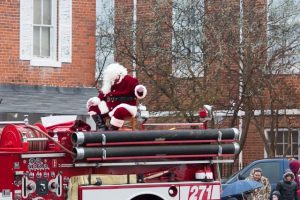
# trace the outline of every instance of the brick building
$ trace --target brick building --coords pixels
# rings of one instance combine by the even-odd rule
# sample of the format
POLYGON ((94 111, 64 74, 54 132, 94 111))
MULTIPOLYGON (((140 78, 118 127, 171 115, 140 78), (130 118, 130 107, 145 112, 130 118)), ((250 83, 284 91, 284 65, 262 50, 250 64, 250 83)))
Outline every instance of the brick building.
POLYGON ((36 122, 40 116, 52 114, 74 114, 84 117, 86 113, 85 103, 88 98, 98 93, 94 88, 95 78, 95 34, 96 12, 96 0, 54 0, 50 1, 46 0, 33 1, 23 0, 18 1, 12 0, 0 1, 0 50, 0 78, 0 97, 1 101, 0 108, 0 120, 22 120, 25 114, 29 116, 30 123, 36 122))
MULTIPOLYGON (((230 0, 230 1, 179 0, 173 1, 185 4, 186 10, 175 9, 167 0, 125 0, 121 1, 103 0, 41 0, 37 1, 19 0, 0 1, 0 72, 0 120, 21 120, 24 114, 29 114, 29 120, 34 123, 41 116, 52 114, 76 114, 85 117, 85 103, 88 97, 96 95, 95 84, 95 65, 100 66, 107 64, 115 59, 125 65, 131 72, 135 73, 146 82, 150 92, 147 100, 150 106, 150 110, 158 111, 173 111, 167 95, 158 99, 154 94, 160 93, 155 86, 157 82, 161 84, 165 83, 188 89, 175 91, 181 95, 188 96, 191 89, 202 99, 198 103, 198 98, 192 98, 191 105, 199 106, 201 102, 208 102, 214 104, 219 111, 226 110, 225 114, 218 114, 218 120, 223 121, 220 126, 231 126, 222 120, 229 118, 231 97, 239 98, 239 77, 234 77, 229 73, 241 66, 231 61, 238 56, 236 49, 241 43, 241 38, 247 30, 252 30, 259 26, 259 35, 250 35, 247 39, 253 40, 266 37, 267 33, 261 30, 266 28, 266 23, 257 23, 249 19, 262 19, 267 20, 268 12, 263 15, 244 18, 244 22, 248 29, 240 29, 240 22, 241 16, 246 16, 248 7, 241 6, 241 2, 248 4, 252 2, 257 2, 253 6, 259 10, 266 10, 267 1, 230 0), (101 22, 106 23, 109 18, 113 16, 115 21, 107 30, 106 39, 110 42, 111 35, 117 33, 126 33, 125 37, 118 37, 113 46, 109 50, 110 54, 100 48, 102 54, 97 54, 99 59, 96 64, 96 40, 95 36, 96 24, 96 7, 101 22), (197 92, 199 88, 189 81, 192 77, 189 71, 197 72, 199 80, 203 80, 203 74, 208 74, 205 84, 212 92, 209 98, 197 92), (189 13, 190 17, 184 18, 186 29, 180 29, 180 23, 174 23, 173 19, 180 16, 179 11, 189 13), (154 77, 159 79, 151 82, 142 69, 143 65, 150 75, 157 69, 166 69, 154 77), (205 65, 209 70, 199 70, 198 64, 204 62, 209 64, 205 65), (182 39, 177 41, 174 33, 182 30, 182 39), (108 17, 103 15, 108 7, 115 11, 113 14, 108 12, 108 17), (173 60, 183 55, 191 57, 176 60, 175 66, 173 60), (232 60, 219 58, 230 54, 232 60), (164 79, 172 73, 172 81, 164 79), (178 69, 177 66, 186 66, 190 69, 178 69), (201 19, 207 19, 205 24, 200 24, 201 19), (194 38, 189 37, 190 32, 194 34, 194 38), (172 23, 174 30, 167 26, 172 23), (182 44, 187 44, 186 48, 182 49, 182 44), (200 40, 202 45, 195 45, 200 40), (230 69, 225 73, 224 67, 230 69), (207 14, 212 17, 205 18, 207 14), (198 15, 203 17, 199 20, 198 15), (168 49, 177 50, 172 52, 168 49), (107 63, 102 62, 107 59, 107 63)), ((282 156, 287 149, 286 155, 298 157, 299 133, 299 73, 291 70, 292 73, 281 73, 277 74, 282 82, 279 86, 287 88, 286 93, 278 93, 284 102, 288 102, 288 107, 276 106, 277 116, 277 135, 275 156, 282 156)), ((250 123, 249 132, 241 158, 241 162, 246 163, 266 156, 261 134, 267 134, 272 126, 270 118, 266 118, 265 123, 258 129, 255 119, 261 116, 262 111, 270 111, 270 107, 259 107, 250 109, 254 117, 250 123)), ((233 126, 240 127, 246 124, 249 111, 240 110, 240 114, 233 126)), ((266 53, 260 53, 261 56, 249 65, 261 65, 266 57, 266 53)), ((266 95, 264 101, 269 102, 273 98, 266 95)), ((96 31, 97 37, 102 34, 96 31)), ((250 50, 256 47, 251 45, 250 50)), ((251 83, 256 84, 254 79, 251 83)), ((292 2, 300 3, 296 0, 292 2)))

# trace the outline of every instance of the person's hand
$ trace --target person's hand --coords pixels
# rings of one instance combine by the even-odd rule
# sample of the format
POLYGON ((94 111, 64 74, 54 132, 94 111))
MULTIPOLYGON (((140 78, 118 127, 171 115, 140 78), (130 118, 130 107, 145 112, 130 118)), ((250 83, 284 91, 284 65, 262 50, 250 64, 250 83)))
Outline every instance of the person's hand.
POLYGON ((88 110, 91 106, 96 106, 100 104, 100 99, 97 97, 93 97, 88 100, 86 106, 88 110))
POLYGON ((137 85, 135 88, 135 96, 139 99, 140 99, 144 98, 147 94, 147 90, 145 86, 141 85, 137 85))

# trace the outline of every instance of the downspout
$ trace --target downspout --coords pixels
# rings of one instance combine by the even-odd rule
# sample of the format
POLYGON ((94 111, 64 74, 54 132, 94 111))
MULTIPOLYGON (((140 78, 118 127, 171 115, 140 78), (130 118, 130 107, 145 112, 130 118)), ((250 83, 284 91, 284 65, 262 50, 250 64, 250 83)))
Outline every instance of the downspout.
POLYGON ((133 0, 133 20, 132 27, 133 47, 133 57, 132 64, 133 62, 132 69, 132 75, 135 79, 136 77, 136 39, 137 23, 137 0, 133 0))
MULTIPOLYGON (((243 49, 242 45, 243 41, 243 19, 244 15, 243 10, 243 0, 240 0, 240 20, 239 25, 240 25, 239 29, 240 39, 240 58, 239 62, 240 68, 240 75, 241 73, 242 75, 243 63, 242 61, 243 57, 243 53, 242 55, 243 49)), ((239 132, 240 130, 239 140, 241 139, 243 123, 242 115, 241 113, 243 112, 238 112, 239 122, 239 132)), ((243 152, 241 149, 239 156, 238 165, 239 169, 242 169, 243 167, 243 152)), ((239 100, 241 100, 242 96, 243 84, 243 80, 240 80, 239 83, 239 100)), ((244 79, 243 78, 241 74, 240 78, 240 79, 244 79)))

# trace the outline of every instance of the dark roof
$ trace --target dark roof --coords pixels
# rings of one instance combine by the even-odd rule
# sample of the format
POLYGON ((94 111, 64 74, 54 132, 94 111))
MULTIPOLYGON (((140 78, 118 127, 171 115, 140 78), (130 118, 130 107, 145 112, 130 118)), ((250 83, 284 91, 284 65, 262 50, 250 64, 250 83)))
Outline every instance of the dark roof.
POLYGON ((97 88, 74 88, 60 87, 38 86, 13 85, 11 84, 0 84, 0 112, 19 113, 35 113, 58 114, 66 114, 87 115, 86 103, 89 98, 97 95, 97 88))

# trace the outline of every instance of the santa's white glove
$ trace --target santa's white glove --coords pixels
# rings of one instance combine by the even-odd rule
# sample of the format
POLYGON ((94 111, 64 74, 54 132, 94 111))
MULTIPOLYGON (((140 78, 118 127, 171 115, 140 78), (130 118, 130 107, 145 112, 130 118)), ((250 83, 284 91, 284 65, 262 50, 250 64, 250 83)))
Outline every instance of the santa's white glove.
POLYGON ((135 89, 134 93, 135 91, 135 96, 139 99, 143 99, 147 94, 147 90, 145 86, 141 85, 137 85, 135 88, 135 89))
POLYGON ((98 106, 100 103, 100 99, 97 97, 93 97, 88 100, 86 106, 88 110, 91 106, 98 106))

